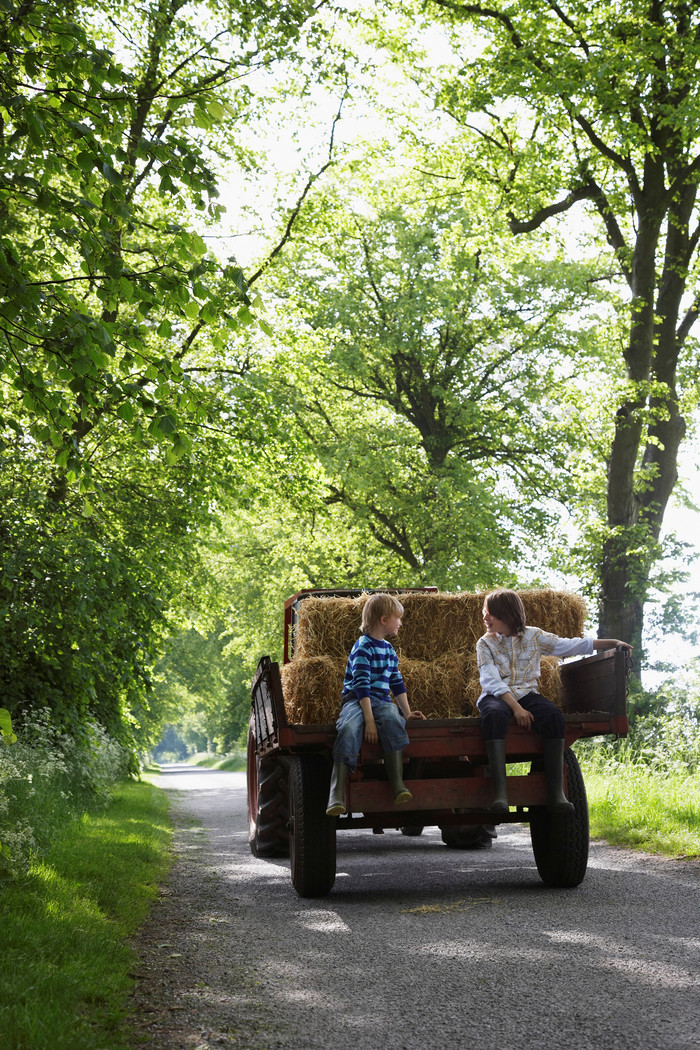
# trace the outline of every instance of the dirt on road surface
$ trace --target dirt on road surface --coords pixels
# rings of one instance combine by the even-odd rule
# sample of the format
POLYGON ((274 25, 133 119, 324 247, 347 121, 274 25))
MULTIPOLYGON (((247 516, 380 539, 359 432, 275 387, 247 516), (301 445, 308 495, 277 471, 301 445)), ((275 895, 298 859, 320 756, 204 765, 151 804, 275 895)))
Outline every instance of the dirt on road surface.
POLYGON ((291 885, 288 860, 255 860, 248 848, 245 774, 169 766, 155 782, 170 794, 176 833, 176 858, 168 885, 164 888, 137 943, 140 960, 134 997, 134 1045, 152 1050, 214 1050, 223 1046, 259 1050, 498 1050, 696 1050, 700 1045, 700 868, 696 862, 669 861, 594 844, 585 881, 577 890, 546 889, 537 875, 527 827, 508 825, 489 851, 453 851, 443 846, 438 829, 426 829, 420 837, 350 831, 338 836, 338 875, 332 894, 321 900, 301 900, 291 885))

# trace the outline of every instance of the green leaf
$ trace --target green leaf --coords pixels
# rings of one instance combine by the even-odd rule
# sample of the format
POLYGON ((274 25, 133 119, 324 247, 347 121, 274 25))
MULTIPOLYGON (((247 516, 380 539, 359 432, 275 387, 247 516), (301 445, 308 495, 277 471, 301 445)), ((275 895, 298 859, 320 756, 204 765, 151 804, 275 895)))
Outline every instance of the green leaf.
POLYGON ((17 738, 13 731, 12 725, 12 721, 9 710, 0 707, 0 734, 6 743, 12 743, 16 742, 17 738))
POLYGON ((223 119, 226 115, 226 108, 219 102, 214 100, 207 104, 207 111, 214 120, 219 121, 223 119))
POLYGON ((117 409, 117 416, 126 422, 132 424, 135 414, 133 407, 129 402, 122 402, 117 409))

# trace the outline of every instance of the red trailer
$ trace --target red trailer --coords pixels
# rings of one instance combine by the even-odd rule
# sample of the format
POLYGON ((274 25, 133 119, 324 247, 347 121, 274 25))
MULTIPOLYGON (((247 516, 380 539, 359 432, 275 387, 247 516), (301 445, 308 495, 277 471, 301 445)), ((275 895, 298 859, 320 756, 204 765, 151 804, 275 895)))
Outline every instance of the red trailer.
MULTIPOLYGON (((625 736, 628 730, 626 700, 629 659, 625 651, 617 648, 560 665, 561 701, 566 723, 565 789, 575 813, 560 816, 547 811, 541 738, 512 724, 506 739, 507 763, 527 763, 527 771, 508 778, 509 812, 495 815, 488 810, 492 795, 485 747, 477 716, 408 721, 410 743, 404 752, 404 780, 413 797, 409 804, 395 805, 386 780, 379 745, 363 744, 357 771, 348 777, 346 792, 347 815, 326 817, 335 723, 311 724, 289 723, 278 664, 263 656, 253 682, 247 770, 251 852, 257 857, 290 856, 292 883, 301 897, 321 897, 331 892, 336 874, 336 833, 352 829, 399 829, 406 834, 418 834, 425 826, 439 826, 447 846, 469 848, 497 823, 529 823, 534 856, 541 879, 551 887, 575 887, 583 880, 587 866, 589 841, 587 800, 582 774, 571 745, 579 739, 604 735, 625 736)), ((291 597, 285 605, 284 663, 292 659, 294 630, 308 597, 359 597, 366 591, 303 591, 291 597)))

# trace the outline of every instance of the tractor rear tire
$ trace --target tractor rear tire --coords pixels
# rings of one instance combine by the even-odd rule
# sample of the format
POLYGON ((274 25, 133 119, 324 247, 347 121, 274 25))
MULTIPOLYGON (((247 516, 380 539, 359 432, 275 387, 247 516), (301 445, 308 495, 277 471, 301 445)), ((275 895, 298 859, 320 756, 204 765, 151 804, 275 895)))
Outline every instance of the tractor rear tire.
POLYGON ((289 857, 289 835, 288 760, 276 755, 260 757, 256 756, 254 732, 252 726, 249 730, 247 757, 247 774, 249 829, 249 846, 254 856, 261 858, 289 857))
POLYGON ((324 897, 329 894, 334 884, 336 872, 336 817, 327 817, 325 812, 330 786, 330 769, 328 763, 319 755, 303 755, 292 757, 289 776, 289 806, 290 810, 289 839, 292 883, 299 896, 306 898, 324 897))
POLYGON ((587 800, 584 781, 577 758, 571 750, 567 749, 564 756, 566 776, 566 795, 574 807, 574 813, 566 814, 551 813, 544 807, 532 807, 530 811, 530 831, 533 850, 538 871, 543 882, 549 887, 570 888, 578 886, 584 879, 588 861, 589 839, 589 821, 587 800))
POLYGON ((489 849, 497 835, 495 825, 454 825, 442 827, 441 832, 442 841, 448 848, 465 850, 489 849))

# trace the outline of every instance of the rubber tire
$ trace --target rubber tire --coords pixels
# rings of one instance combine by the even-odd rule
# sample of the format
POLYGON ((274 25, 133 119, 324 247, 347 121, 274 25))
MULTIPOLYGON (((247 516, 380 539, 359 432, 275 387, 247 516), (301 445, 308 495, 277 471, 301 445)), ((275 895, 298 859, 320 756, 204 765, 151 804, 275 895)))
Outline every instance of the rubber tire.
POLYGON ((424 830, 424 826, 420 825, 412 825, 410 826, 404 826, 399 829, 402 835, 412 837, 420 836, 424 830))
POLYGON ((253 727, 249 728, 247 755, 247 775, 249 830, 249 845, 253 855, 260 858, 289 857, 289 831, 288 762, 279 756, 266 756, 261 758, 256 755, 253 727))
POLYGON ((584 781, 577 758, 571 750, 567 749, 564 755, 567 788, 566 793, 575 810, 573 814, 552 814, 544 807, 533 807, 530 811, 530 831, 533 850, 538 871, 543 882, 549 887, 570 888, 578 886, 583 880, 587 869, 589 845, 589 821, 587 800, 584 781))
POLYGON ((336 869, 336 818, 326 816, 325 810, 330 786, 330 769, 328 763, 316 755, 292 757, 289 770, 290 854, 292 883, 299 896, 306 898, 323 897, 330 893, 335 881, 336 869))
POLYGON ((469 849, 473 850, 491 848, 494 839, 498 836, 494 825, 454 825, 441 828, 442 841, 448 848, 465 850, 469 849))

